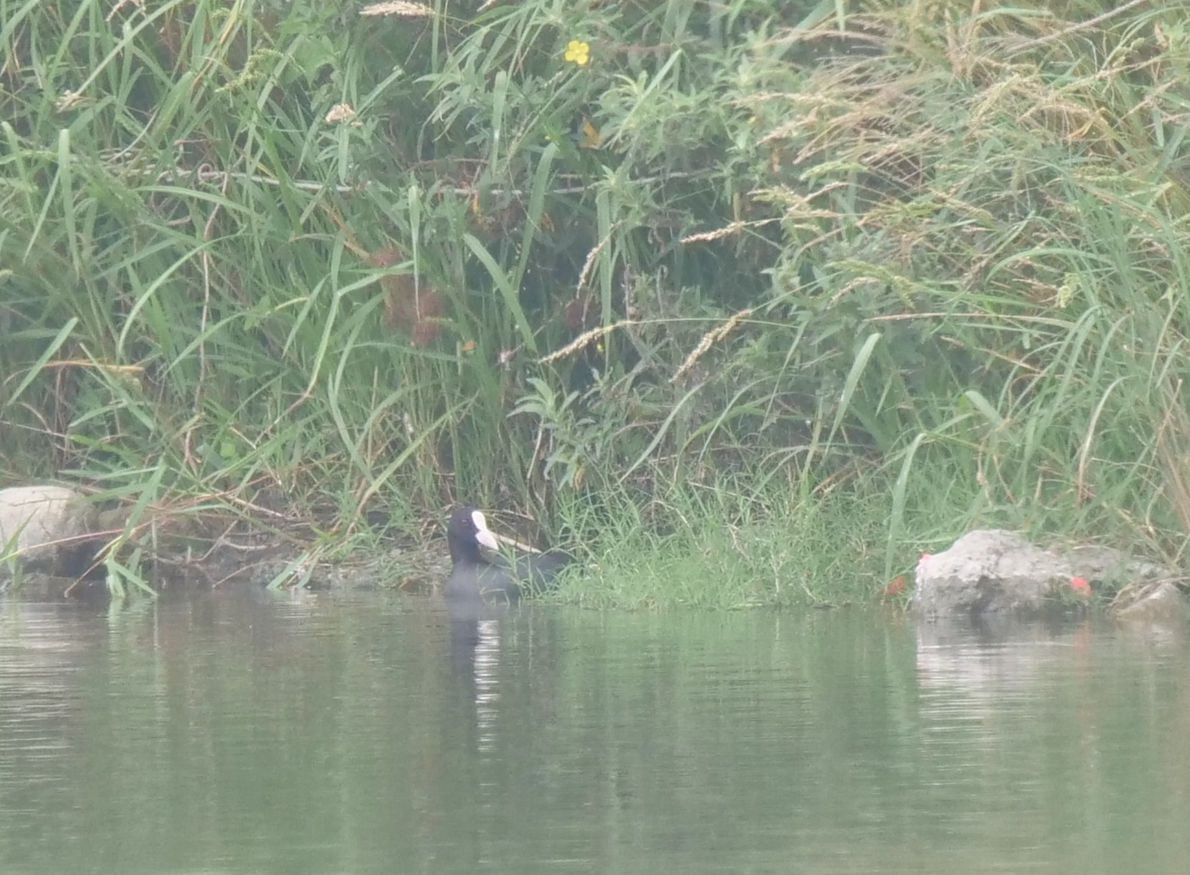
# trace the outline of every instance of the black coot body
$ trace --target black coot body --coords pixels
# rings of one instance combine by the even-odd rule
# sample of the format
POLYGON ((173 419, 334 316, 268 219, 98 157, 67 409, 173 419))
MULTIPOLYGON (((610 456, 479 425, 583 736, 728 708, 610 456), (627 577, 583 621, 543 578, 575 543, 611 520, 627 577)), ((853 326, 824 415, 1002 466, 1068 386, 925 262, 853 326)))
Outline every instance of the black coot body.
POLYGON ((444 590, 446 598, 451 601, 478 600, 512 603, 525 592, 540 591, 553 586, 560 570, 572 561, 572 557, 561 550, 519 557, 511 563, 501 556, 485 557, 482 547, 494 552, 500 548, 496 537, 488 528, 483 514, 472 507, 461 507, 452 512, 447 529, 447 538, 453 565, 444 590))

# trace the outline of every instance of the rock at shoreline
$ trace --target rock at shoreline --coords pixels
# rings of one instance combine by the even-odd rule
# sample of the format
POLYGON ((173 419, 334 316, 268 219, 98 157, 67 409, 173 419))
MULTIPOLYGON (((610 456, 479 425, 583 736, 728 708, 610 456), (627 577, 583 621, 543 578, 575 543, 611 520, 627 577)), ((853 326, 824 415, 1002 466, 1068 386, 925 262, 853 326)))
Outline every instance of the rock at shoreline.
POLYGON ((916 614, 929 618, 1006 613, 1027 614, 1039 612, 1049 596, 1062 586, 1068 586, 1071 576, 1069 564, 1041 550, 1019 535, 1004 530, 974 530, 960 538, 950 549, 922 560, 919 564, 912 606, 916 614))
POLYGON ((1160 610, 1150 605, 1149 613, 1159 613, 1168 620, 1183 615, 1169 605, 1182 609, 1184 599, 1172 582, 1178 572, 1104 546, 1084 545, 1061 551, 1045 551, 1014 532, 988 529, 969 532, 943 553, 923 557, 918 566, 912 604, 914 612, 923 619, 968 618, 996 615, 1030 617, 1057 603, 1057 596, 1067 593, 1089 598, 1095 588, 1106 585, 1114 589, 1133 584, 1168 582, 1161 591, 1160 610))
MULTIPOLYGON (((88 536, 96 530, 96 512, 79 491, 63 486, 20 486, 0 490, 0 555, 7 555, 7 548, 15 547, 15 557, 24 571, 44 571, 56 575, 73 576, 85 569, 78 567, 88 560, 81 555, 89 550, 88 536)), ((0 563, 0 576, 5 570, 0 563)))
POLYGON ((1179 591, 1175 585, 1167 581, 1154 585, 1133 600, 1115 609, 1112 614, 1117 621, 1130 624, 1152 624, 1159 625, 1184 622, 1187 617, 1187 607, 1185 598, 1179 591))

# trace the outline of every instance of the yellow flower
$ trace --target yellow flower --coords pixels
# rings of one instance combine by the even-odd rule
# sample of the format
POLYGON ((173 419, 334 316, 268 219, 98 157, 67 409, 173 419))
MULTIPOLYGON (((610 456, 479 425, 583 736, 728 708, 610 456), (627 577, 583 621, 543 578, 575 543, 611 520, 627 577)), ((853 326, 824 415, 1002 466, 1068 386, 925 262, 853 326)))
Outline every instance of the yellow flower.
POLYGON ((590 46, 585 42, 576 40, 572 40, 568 45, 565 55, 566 62, 572 62, 580 66, 585 66, 589 63, 590 57, 590 46))

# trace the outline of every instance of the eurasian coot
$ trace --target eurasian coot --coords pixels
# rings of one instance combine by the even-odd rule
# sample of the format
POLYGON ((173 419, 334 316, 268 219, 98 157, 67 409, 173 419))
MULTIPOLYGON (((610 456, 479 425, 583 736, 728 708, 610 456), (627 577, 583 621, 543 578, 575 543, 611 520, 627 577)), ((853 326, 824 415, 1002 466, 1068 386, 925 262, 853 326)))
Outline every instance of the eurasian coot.
POLYGON ((447 538, 453 565, 444 590, 447 599, 456 601, 480 599, 487 601, 515 602, 523 593, 547 589, 553 585, 560 570, 572 561, 571 555, 559 550, 517 557, 512 563, 498 554, 499 541, 488 527, 483 513, 471 507, 461 507, 452 512, 447 529, 447 538), (483 554, 482 547, 494 553, 490 559, 483 554))

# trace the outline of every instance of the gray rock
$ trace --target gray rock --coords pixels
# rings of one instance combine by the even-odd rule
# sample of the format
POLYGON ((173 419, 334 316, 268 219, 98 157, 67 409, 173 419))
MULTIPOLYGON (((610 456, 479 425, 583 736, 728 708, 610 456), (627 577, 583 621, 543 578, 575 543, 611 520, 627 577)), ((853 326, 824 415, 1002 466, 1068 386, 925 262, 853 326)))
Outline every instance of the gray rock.
MULTIPOLYGON (((82 494, 70 488, 58 486, 24 486, 0 489, 0 556, 15 557, 24 571, 49 571, 53 574, 69 574, 77 563, 80 549, 85 549, 86 536, 95 531, 96 515, 92 506, 86 503, 82 494)), ((0 574, 4 573, 4 562, 0 567, 0 574)))
POLYGON ((1019 535, 1004 530, 975 530, 963 536, 948 550, 925 559, 918 566, 912 608, 919 617, 930 619, 945 617, 975 617, 986 614, 1011 613, 1022 616, 1039 613, 1045 606, 1046 600, 1063 587, 1068 587, 1072 576, 1070 563, 1040 549, 1019 535))
POLYGON ((1084 578, 1094 585, 1102 584, 1117 589, 1129 584, 1153 582, 1179 577, 1178 571, 1148 560, 1130 555, 1112 548, 1096 545, 1079 545, 1060 553, 1061 557, 1069 563, 1072 576, 1084 578))
POLYGON ((1159 625, 1184 623, 1188 615, 1186 599, 1172 582, 1165 581, 1149 588, 1142 594, 1125 605, 1114 610, 1112 614, 1116 620, 1127 623, 1143 623, 1159 625))

